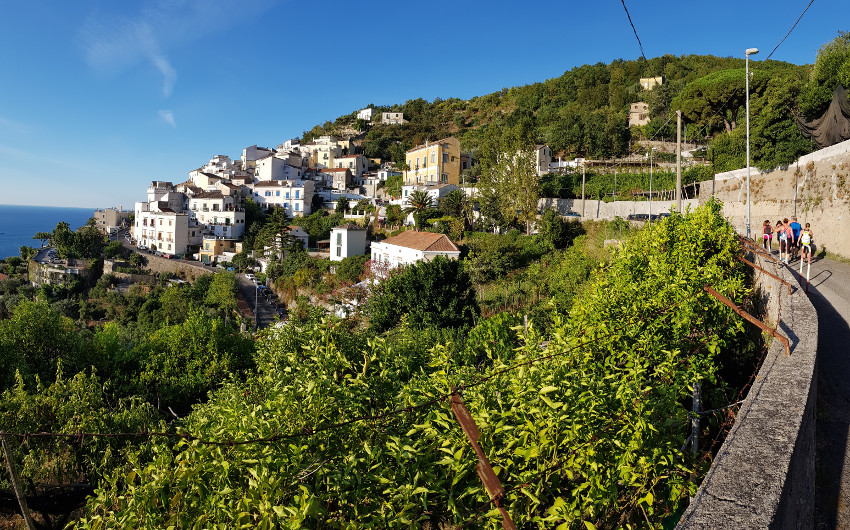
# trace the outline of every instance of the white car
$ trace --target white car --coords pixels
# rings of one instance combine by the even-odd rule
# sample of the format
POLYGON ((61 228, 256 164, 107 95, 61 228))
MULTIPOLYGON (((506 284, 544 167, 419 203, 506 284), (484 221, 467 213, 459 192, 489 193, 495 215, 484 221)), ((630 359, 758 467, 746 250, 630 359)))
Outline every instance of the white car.
POLYGON ((253 282, 255 282, 255 277, 253 274, 247 273, 245 274, 245 278, 252 281, 253 282))

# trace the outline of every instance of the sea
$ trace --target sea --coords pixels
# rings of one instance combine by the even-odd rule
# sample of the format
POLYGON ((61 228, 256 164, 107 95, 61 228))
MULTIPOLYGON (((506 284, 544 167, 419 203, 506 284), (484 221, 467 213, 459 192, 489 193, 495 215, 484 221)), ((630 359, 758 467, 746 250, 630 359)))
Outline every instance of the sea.
POLYGON ((20 256, 20 247, 24 245, 37 248, 42 244, 39 240, 33 240, 32 236, 38 232, 52 232, 58 223, 64 221, 74 230, 86 224, 89 218, 94 216, 94 208, 83 208, 5 205, 0 204, 0 258, 12 256, 20 256))

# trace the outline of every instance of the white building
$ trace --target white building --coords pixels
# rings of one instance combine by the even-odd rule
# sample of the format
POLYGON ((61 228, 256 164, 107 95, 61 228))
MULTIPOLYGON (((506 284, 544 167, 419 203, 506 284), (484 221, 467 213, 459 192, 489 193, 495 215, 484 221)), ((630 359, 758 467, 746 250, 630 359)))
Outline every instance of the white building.
POLYGON ((368 170, 369 164, 368 158, 362 154, 357 154, 353 155, 338 156, 334 162, 334 168, 338 169, 345 168, 350 169, 353 177, 358 179, 362 177, 364 173, 368 170))
POLYGON ((372 121, 374 110, 373 108, 368 108, 360 110, 357 114, 357 119, 361 119, 367 121, 372 121))
POLYGON ((446 235, 428 232, 408 231, 380 242, 373 242, 371 246, 371 261, 387 270, 395 268, 399 266, 412 264, 422 260, 432 260, 435 256, 441 255, 449 259, 458 259, 460 255, 460 250, 446 235))
POLYGON ((453 184, 443 184, 421 185, 411 184, 402 186, 402 196, 399 200, 390 201, 394 204, 399 204, 404 206, 408 206, 408 197, 415 191, 423 191, 431 198, 433 207, 438 207, 440 199, 449 193, 460 188, 453 184))
POLYGON ((289 180, 302 179, 303 173, 300 157, 296 159, 287 155, 281 157, 274 155, 270 155, 255 162, 254 176, 260 181, 281 180, 289 180))
POLYGON ((334 161, 338 156, 342 156, 344 148, 340 141, 335 136, 321 136, 312 142, 300 145, 300 153, 308 158, 310 167, 313 167, 321 169, 334 167, 334 161))
POLYGON ((399 112, 383 112, 381 121, 385 124, 404 124, 409 122, 404 119, 403 113, 399 112))
POLYGON ((192 214, 204 228, 204 235, 213 235, 224 238, 237 239, 241 237, 245 230, 245 214, 244 207, 241 203, 241 197, 236 194, 228 194, 219 190, 210 192, 203 192, 192 196, 189 200, 192 214))
POLYGON ((275 206, 285 208, 287 215, 291 217, 310 214, 315 184, 312 180, 272 180, 270 181, 261 181, 253 184, 253 200, 264 208, 275 206))
POLYGON ((340 261, 348 257, 356 255, 364 255, 366 244, 366 229, 350 222, 343 225, 333 228, 331 232, 330 257, 330 261, 340 261))
POLYGON ((552 152, 550 147, 546 145, 536 145, 534 150, 535 166, 538 176, 541 176, 548 173, 550 165, 552 161, 552 152))
POLYGON ((196 223, 190 222, 190 216, 186 213, 179 213, 167 208, 151 210, 149 203, 137 202, 135 206, 135 214, 133 232, 138 246, 161 252, 173 256, 183 255, 189 250, 190 234, 194 240, 199 240, 201 229, 196 223))
POLYGON ((321 170, 320 174, 324 187, 333 189, 339 191, 345 191, 351 183, 352 177, 352 171, 348 168, 326 168, 321 170))
POLYGON ((258 147, 256 144, 243 149, 241 160, 242 164, 241 165, 242 169, 249 171, 253 171, 257 160, 264 158, 272 154, 273 150, 263 147, 258 147))

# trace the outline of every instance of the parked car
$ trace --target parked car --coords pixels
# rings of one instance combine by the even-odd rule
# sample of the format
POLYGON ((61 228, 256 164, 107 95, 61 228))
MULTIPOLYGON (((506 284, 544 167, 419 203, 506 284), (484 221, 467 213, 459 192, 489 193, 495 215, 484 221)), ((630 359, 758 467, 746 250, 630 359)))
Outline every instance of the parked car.
POLYGON ((627 220, 630 221, 647 221, 649 217, 648 216, 647 214, 631 214, 627 216, 627 220))
POLYGON ((136 248, 140 251, 148 251, 148 247, 147 247, 144 245, 140 245, 136 248))
POLYGON ((563 214, 564 217, 581 217, 581 215, 575 212, 570 211, 563 214))
POLYGON ((253 274, 247 273, 245 275, 246 280, 247 279, 253 281, 255 281, 255 277, 253 274))
POLYGON ((162 257, 166 259, 171 259, 172 257, 172 255, 164 253, 162 253, 161 256, 162 257))

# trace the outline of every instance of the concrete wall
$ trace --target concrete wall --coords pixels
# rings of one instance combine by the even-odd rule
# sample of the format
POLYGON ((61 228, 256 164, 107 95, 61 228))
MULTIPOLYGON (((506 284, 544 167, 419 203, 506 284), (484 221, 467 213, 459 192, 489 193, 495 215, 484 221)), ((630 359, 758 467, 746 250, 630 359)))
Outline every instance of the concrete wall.
MULTIPOLYGON (((774 340, 729 434, 719 450, 710 470, 677 527, 681 529, 752 528, 814 528, 815 452, 816 360, 818 327, 817 316, 813 306, 788 269, 780 268, 777 274, 794 285, 795 291, 789 295, 786 287, 776 280, 756 271, 756 281, 767 307, 767 320, 778 323, 778 328, 791 342, 791 356, 786 356, 781 341, 774 340)), ((759 264, 770 271, 774 267, 760 260, 759 264)))
MULTIPOLYGON (((761 226, 767 218, 773 223, 779 219, 796 215, 801 224, 811 223, 815 238, 815 244, 820 248, 850 258, 850 141, 846 141, 802 157, 789 167, 766 172, 751 168, 750 186, 751 200, 751 232, 754 238, 761 237, 761 226)), ((746 231, 746 169, 716 174, 714 180, 700 183, 700 201, 704 201, 713 196, 724 203, 723 215, 742 233, 746 231)))
MULTIPOLYGON (((585 200, 583 219, 590 220, 599 219, 612 220, 617 216, 624 218, 631 214, 649 214, 651 209, 651 213, 656 214, 668 212, 675 206, 676 201, 652 201, 651 206, 649 201, 625 201, 605 202, 598 200, 585 200)), ((538 204, 539 209, 553 208, 563 215, 570 212, 582 215, 582 199, 575 199, 541 198, 538 204)), ((699 205, 699 199, 683 199, 683 209, 687 210, 688 207, 695 208, 699 205)))

